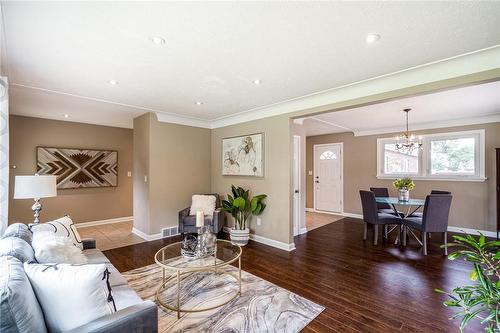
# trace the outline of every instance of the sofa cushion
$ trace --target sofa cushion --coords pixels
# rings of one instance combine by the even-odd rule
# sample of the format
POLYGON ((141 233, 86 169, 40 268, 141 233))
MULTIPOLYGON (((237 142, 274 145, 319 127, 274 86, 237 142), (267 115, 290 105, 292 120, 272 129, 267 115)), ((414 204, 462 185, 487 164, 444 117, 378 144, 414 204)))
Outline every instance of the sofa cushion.
POLYGON ((80 264, 85 264, 87 260, 86 256, 83 254, 81 249, 75 246, 69 237, 58 235, 50 231, 41 231, 35 233, 33 236, 32 247, 34 251, 36 259, 38 263, 57 263, 80 264))
POLYGON ((47 328, 52 332, 58 332, 70 330, 103 316, 111 314, 115 311, 112 293, 108 288, 107 271, 105 264, 85 265, 55 264, 54 265, 25 263, 24 268, 43 311, 47 328))
POLYGON ((144 302, 131 287, 127 285, 121 285, 113 288, 113 297, 115 301, 117 311, 131 306, 137 304, 144 302))
POLYGON ((45 333, 46 329, 43 315, 30 283, 25 273, 22 263, 16 258, 9 256, 0 257, 0 332, 5 333, 23 333, 36 332, 45 333))
POLYGON ((0 257, 5 256, 12 256, 16 258, 22 262, 30 262, 34 261, 34 252, 31 246, 25 241, 20 238, 14 237, 7 237, 0 240, 0 257))
POLYGON ((3 238, 10 237, 17 237, 22 239, 28 243, 29 244, 31 244, 32 240, 32 233, 29 229, 27 225, 22 223, 15 223, 8 226, 4 233, 3 238))
POLYGON ((48 222, 36 224, 32 224, 29 226, 31 231, 35 234, 35 233, 45 231, 50 231, 58 235, 69 237, 72 240, 73 244, 83 250, 82 240, 73 222, 69 216, 64 216, 64 217, 48 222))

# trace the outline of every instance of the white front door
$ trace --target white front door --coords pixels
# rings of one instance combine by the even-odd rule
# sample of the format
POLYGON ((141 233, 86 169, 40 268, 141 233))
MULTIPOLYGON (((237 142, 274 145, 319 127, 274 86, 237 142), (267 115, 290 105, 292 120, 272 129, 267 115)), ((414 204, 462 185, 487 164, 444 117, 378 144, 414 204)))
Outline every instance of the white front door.
POLYGON ((326 144, 324 145, 314 145, 314 189, 315 209, 317 210, 333 212, 342 212, 342 193, 343 189, 342 180, 342 144, 326 144))
POLYGON ((293 140, 293 192, 294 190, 293 197, 293 235, 295 236, 300 233, 301 207, 300 200, 301 196, 300 191, 300 175, 301 171, 300 164, 300 136, 294 135, 293 140))

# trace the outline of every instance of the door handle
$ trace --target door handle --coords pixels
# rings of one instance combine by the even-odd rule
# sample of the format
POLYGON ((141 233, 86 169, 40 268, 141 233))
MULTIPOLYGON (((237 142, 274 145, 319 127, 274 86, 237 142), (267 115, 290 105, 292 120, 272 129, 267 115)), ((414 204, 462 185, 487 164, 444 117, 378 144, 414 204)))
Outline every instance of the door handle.
POLYGON ((296 189, 294 192, 294 193, 298 194, 299 192, 300 191, 296 189))
POLYGON ((315 183, 319 183, 318 179, 317 181, 316 179, 315 183))

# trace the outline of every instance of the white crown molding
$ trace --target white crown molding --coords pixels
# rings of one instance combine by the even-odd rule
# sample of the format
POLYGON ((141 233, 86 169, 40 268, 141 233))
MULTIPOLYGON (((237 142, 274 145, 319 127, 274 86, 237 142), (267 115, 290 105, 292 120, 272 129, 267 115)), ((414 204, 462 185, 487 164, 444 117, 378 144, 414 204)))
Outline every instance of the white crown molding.
POLYGON ((202 128, 206 128, 210 129, 212 128, 210 120, 205 120, 197 118, 194 118, 176 115, 163 113, 157 111, 156 114, 158 121, 167 123, 171 123, 189 126, 202 128))
POLYGON ((500 68, 500 44, 491 47, 425 64, 395 72, 345 85, 266 106, 253 109, 228 116, 215 119, 211 123, 212 128, 218 128, 278 115, 295 112, 363 97, 415 86, 485 71, 500 68))
MULTIPOLYGON (((491 114, 480 116, 455 119, 435 122, 412 124, 411 131, 434 129, 450 127, 462 126, 491 123, 500 122, 500 113, 495 114, 491 114)), ((393 127, 383 128, 368 130, 354 130, 354 136, 363 136, 384 134, 401 132, 402 130, 401 126, 397 127, 393 127)))

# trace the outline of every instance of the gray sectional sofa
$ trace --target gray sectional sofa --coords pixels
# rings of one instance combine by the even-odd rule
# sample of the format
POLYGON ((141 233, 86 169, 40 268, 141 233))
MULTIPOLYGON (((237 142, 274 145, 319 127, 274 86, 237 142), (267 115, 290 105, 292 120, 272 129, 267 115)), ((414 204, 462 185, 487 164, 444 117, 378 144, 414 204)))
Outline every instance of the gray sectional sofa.
MULTIPOLYGON (((31 262, 35 260, 33 248, 31 246, 31 233, 26 225, 17 223, 9 226, 0 240, 0 332, 4 333, 27 332, 32 333, 47 332, 42 311, 24 270, 23 262, 31 262)), ((158 331, 158 310, 154 302, 148 301, 143 301, 127 283, 125 279, 96 246, 95 240, 83 240, 83 253, 87 256, 89 264, 98 263, 105 263, 111 274, 109 278, 117 310, 114 314, 104 316, 70 331, 74 333, 79 332, 104 332, 108 333, 129 332, 140 332, 149 333, 158 331)))

